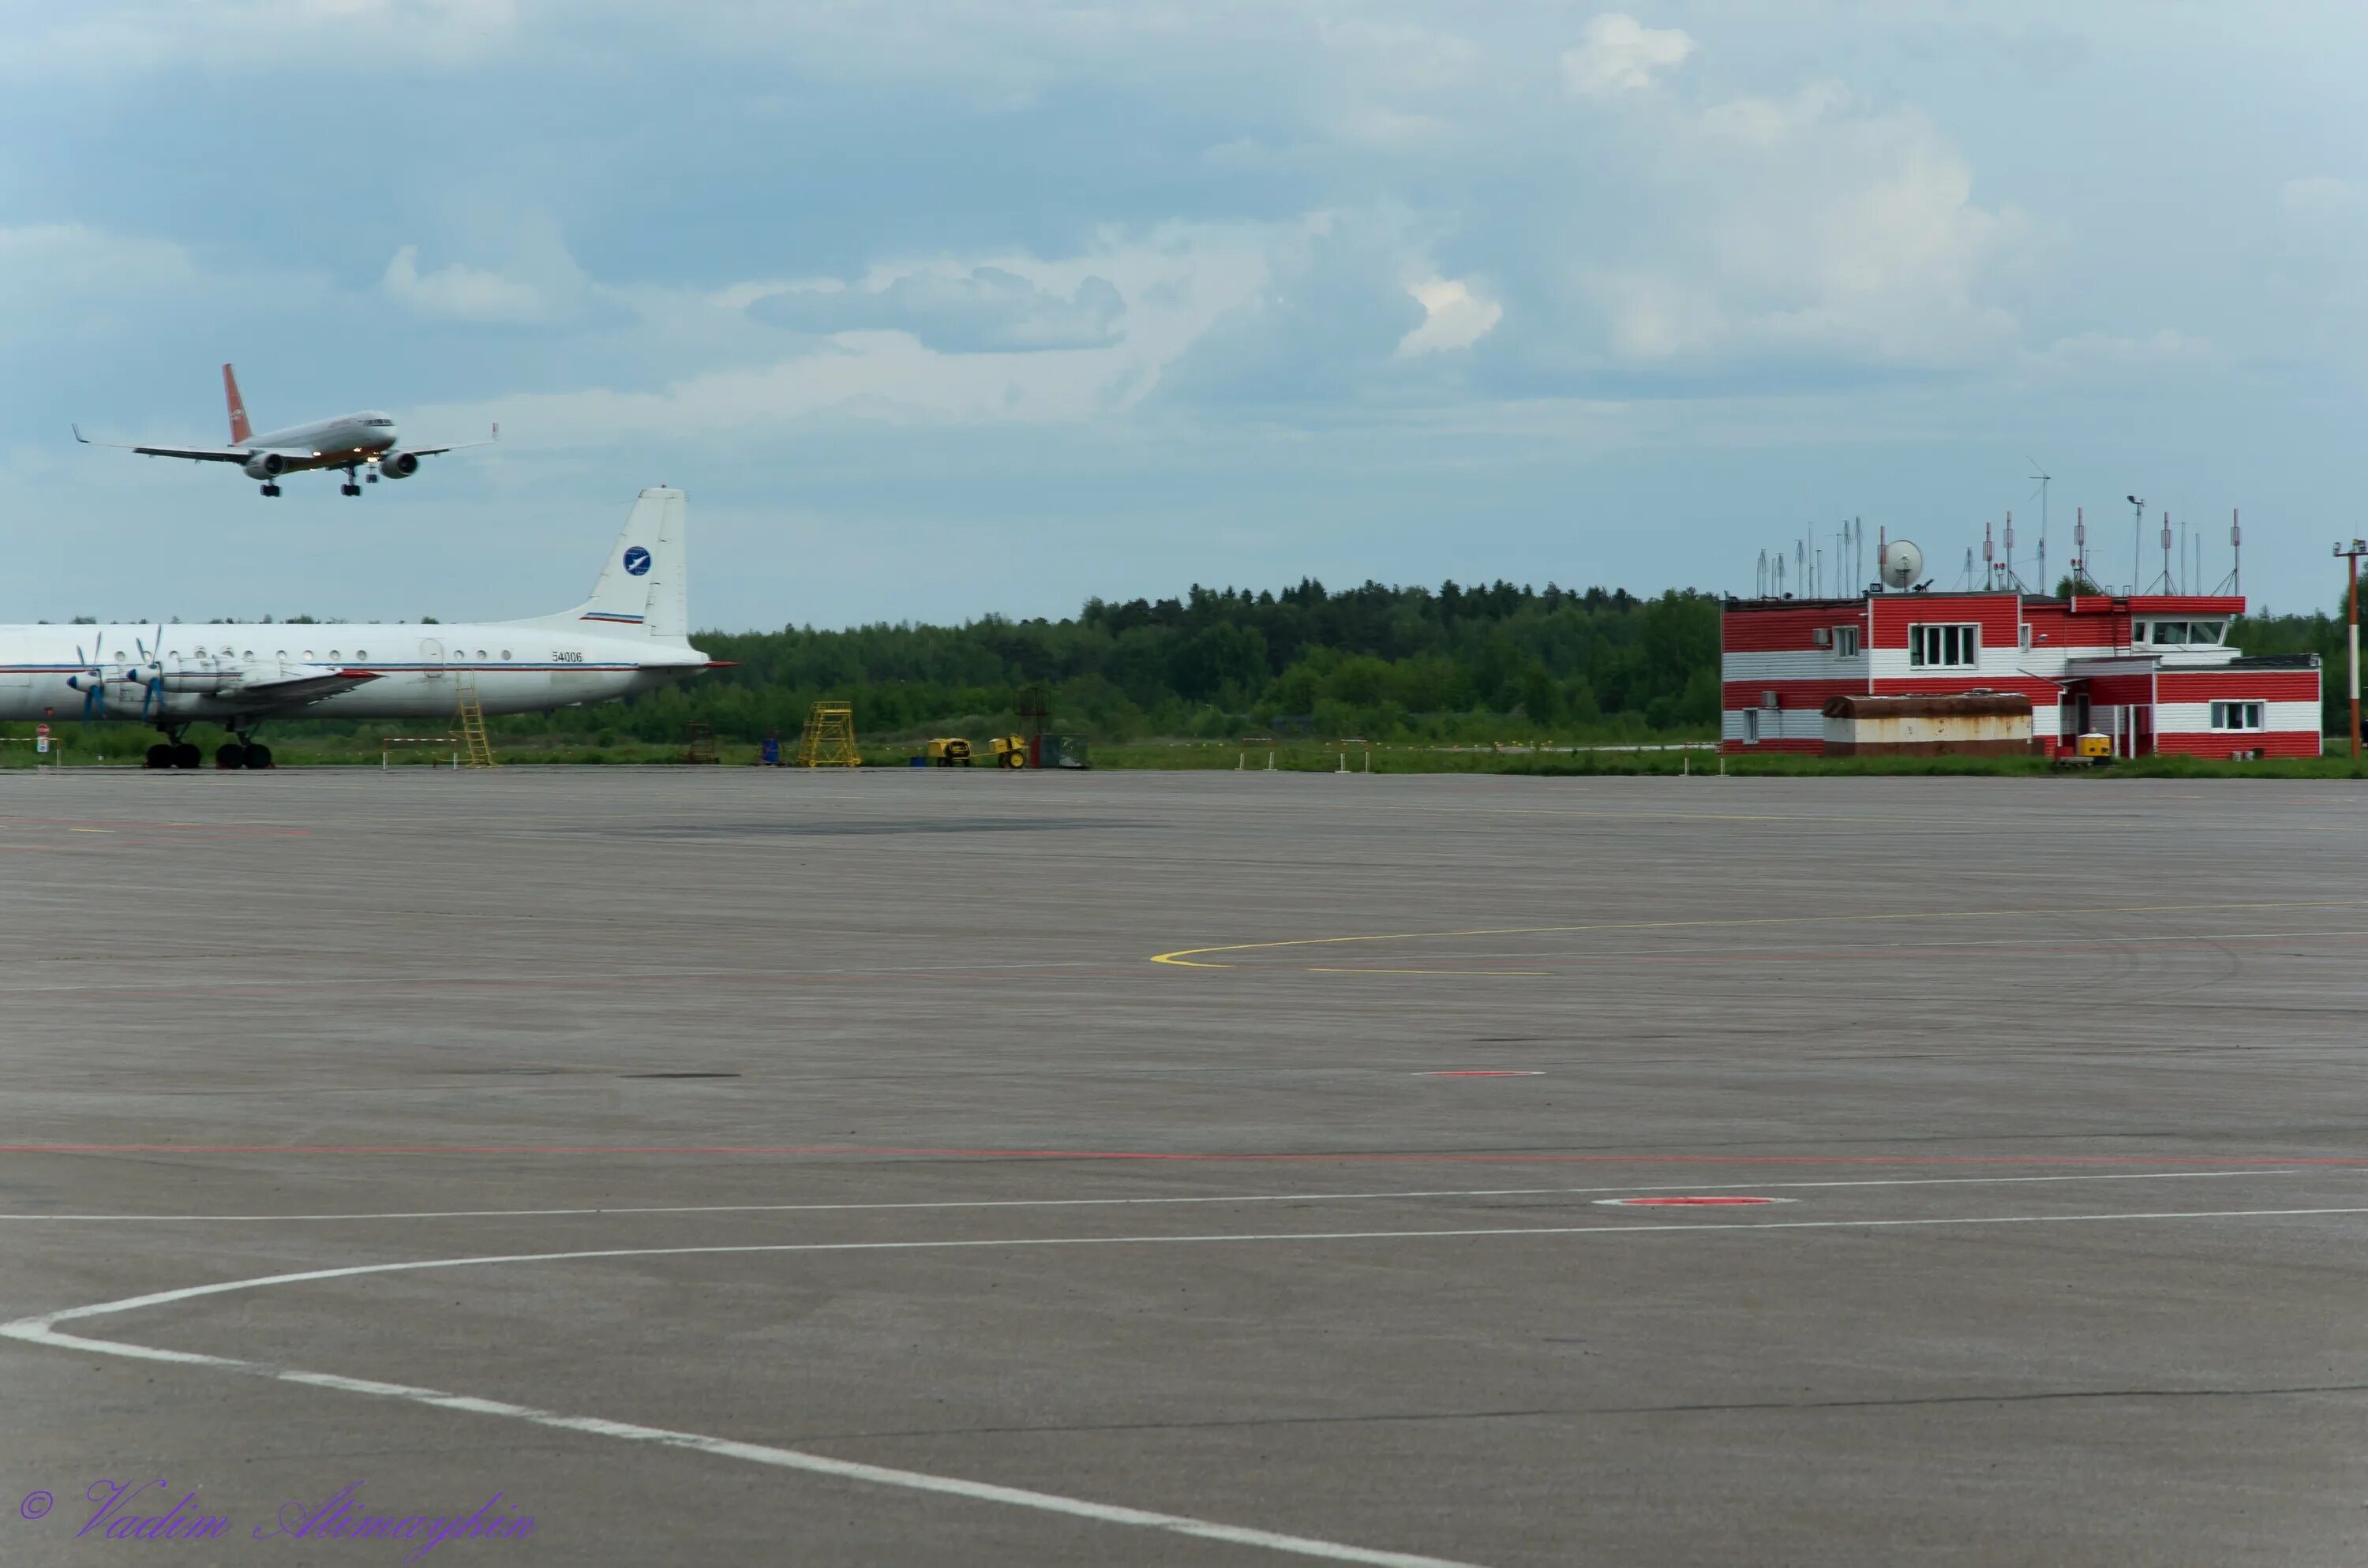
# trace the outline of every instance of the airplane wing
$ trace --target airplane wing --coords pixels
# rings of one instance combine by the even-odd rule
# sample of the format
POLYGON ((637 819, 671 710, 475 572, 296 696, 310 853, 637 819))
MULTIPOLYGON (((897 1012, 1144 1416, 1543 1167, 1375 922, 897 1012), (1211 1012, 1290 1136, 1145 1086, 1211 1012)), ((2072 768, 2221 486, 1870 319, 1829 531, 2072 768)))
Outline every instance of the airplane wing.
POLYGON ((410 454, 416 457, 426 457, 496 444, 499 438, 499 427, 497 423, 492 426, 491 436, 486 441, 453 444, 432 448, 404 448, 410 454))
POLYGON ((329 673, 283 677, 276 680, 241 684, 234 692, 225 694, 243 703, 255 700, 264 707, 289 708, 308 705, 356 688, 381 676, 375 672, 360 669, 343 669, 329 673))
POLYGON ((95 444, 132 450, 142 455, 160 456, 196 460, 244 463, 254 454, 248 449, 202 449, 172 448, 93 440, 83 436, 77 426, 72 426, 76 439, 83 444, 95 444))

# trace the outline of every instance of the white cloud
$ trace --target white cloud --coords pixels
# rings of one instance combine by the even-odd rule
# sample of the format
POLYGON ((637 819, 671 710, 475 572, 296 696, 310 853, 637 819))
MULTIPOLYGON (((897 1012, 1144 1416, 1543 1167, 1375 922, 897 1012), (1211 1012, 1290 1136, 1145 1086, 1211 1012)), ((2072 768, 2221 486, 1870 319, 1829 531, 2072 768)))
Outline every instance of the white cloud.
POLYGON ((145 290, 185 289, 197 279, 197 272, 187 251, 177 244, 140 236, 111 233, 85 224, 69 222, 0 227, 0 292, 12 301, 11 316, 30 313, 69 299, 95 299, 145 290))
POLYGON ((335 51, 347 66, 366 69, 424 64, 450 67, 479 63, 506 42, 520 24, 518 0, 226 0, 198 6, 180 0, 91 0, 85 4, 50 9, 43 25, 27 28, 0 51, 0 76, 47 78, 58 73, 101 75, 185 68, 196 62, 215 68, 274 70, 291 61, 335 51))
POLYGON ((964 271, 928 269, 907 272, 880 286, 804 286, 760 296, 747 306, 750 315, 768 324, 821 335, 877 328, 909 332, 928 348, 947 352, 1099 348, 1118 342, 1126 302, 1107 278, 1087 276, 1064 298, 1000 267, 982 266, 964 271))
POLYGON ((2201 363, 2214 357, 2211 343, 2166 328, 2141 337, 2090 332, 2057 339, 2034 359, 2043 369, 2077 373, 2097 373, 2134 369, 2151 370, 2201 363))
POLYGON ((1681 28, 1649 28, 1626 14, 1610 13, 1595 17, 1586 27, 1582 46, 1565 51, 1560 58, 1565 88, 1580 96, 1601 97, 1649 88, 1695 52, 1696 41, 1681 28))
POLYGON ((727 368, 695 367, 654 387, 525 394, 412 413, 406 421, 425 428, 476 428, 498 419, 512 450, 574 449, 660 437, 741 442, 749 431, 821 416, 896 424, 1041 424, 1086 421, 1139 403, 1178 358, 1266 281, 1270 251, 1302 231, 1299 225, 1165 224, 1147 232, 1105 233, 1079 256, 1051 260, 1008 254, 916 266, 886 264, 861 279, 745 282, 701 292, 601 290, 637 312, 636 335, 707 342, 720 326, 746 342, 749 318, 829 335, 825 345, 727 368), (767 307, 793 299, 786 324, 767 307))
POLYGON ((2280 204, 2288 213, 2307 218, 2322 218, 2349 212, 2360 206, 2362 193, 2355 184, 2334 176, 2316 176, 2288 179, 2280 188, 2280 204))
POLYGON ((1401 358, 1468 347, 1494 329, 1504 313, 1500 303, 1476 296, 1466 282, 1435 278, 1411 284, 1406 290, 1426 311, 1426 319, 1399 341, 1395 354, 1401 358))
POLYGON ((406 244, 396 251, 381 278, 381 288, 385 294, 425 318, 491 324, 523 324, 542 321, 552 313, 551 304, 537 287, 457 261, 424 275, 416 268, 418 246, 406 244))
POLYGON ((1654 150, 1639 172, 1644 216, 1629 226, 1620 259, 1588 270, 1586 289, 1601 305, 1612 356, 1630 364, 1702 367, 1727 355, 1747 361, 1785 357, 1917 367, 1965 364, 2010 348, 2020 329, 1991 287, 2037 236, 2020 213, 1975 202, 1971 164, 1918 110, 1863 108, 1839 85, 1818 82, 1785 97, 1742 97, 1701 108, 1656 110, 1644 126, 1654 150))

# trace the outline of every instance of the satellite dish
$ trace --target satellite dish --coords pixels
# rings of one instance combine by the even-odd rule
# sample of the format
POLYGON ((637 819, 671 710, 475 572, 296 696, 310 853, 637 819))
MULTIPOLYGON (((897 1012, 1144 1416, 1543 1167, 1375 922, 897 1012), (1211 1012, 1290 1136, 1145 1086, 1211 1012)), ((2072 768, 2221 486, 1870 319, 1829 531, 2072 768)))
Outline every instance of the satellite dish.
POLYGON ((1923 571, 1924 556, 1919 548, 1912 542, 1903 540, 1889 542, 1883 551, 1879 562, 1881 580, 1894 590, 1908 588, 1923 571))

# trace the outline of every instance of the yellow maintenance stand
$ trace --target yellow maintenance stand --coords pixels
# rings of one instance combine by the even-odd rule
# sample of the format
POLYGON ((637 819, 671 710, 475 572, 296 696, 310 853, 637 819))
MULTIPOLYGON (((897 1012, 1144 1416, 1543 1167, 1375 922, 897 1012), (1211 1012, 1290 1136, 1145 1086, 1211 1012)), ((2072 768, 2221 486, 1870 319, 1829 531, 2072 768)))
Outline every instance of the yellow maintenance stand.
POLYGON ((803 767, 861 767, 861 759, 858 752, 850 705, 840 702, 819 701, 813 704, 805 722, 796 760, 803 767))

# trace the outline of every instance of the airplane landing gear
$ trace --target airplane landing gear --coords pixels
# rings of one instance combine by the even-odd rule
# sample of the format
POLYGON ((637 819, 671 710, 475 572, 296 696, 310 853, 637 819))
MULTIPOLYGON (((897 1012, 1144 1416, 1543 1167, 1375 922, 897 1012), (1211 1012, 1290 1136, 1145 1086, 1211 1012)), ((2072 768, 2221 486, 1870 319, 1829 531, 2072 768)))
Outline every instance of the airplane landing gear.
POLYGON ((143 760, 143 767, 149 768, 196 769, 201 766, 201 752, 195 744, 181 739, 182 729, 164 729, 166 740, 148 748, 143 760))
POLYGON ((260 486, 260 494, 266 497, 277 497, 280 495, 281 492, 280 486, 272 483, 266 483, 260 486))
POLYGON ((274 766, 270 748, 244 736, 234 734, 216 750, 215 757, 216 768, 225 770, 267 770, 274 766))
POLYGON ((349 464, 346 466, 347 482, 341 486, 341 493, 347 497, 359 496, 362 493, 362 486, 356 482, 357 467, 349 464))

